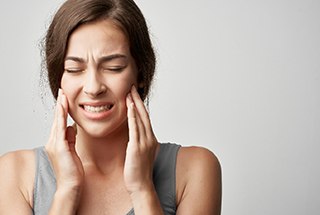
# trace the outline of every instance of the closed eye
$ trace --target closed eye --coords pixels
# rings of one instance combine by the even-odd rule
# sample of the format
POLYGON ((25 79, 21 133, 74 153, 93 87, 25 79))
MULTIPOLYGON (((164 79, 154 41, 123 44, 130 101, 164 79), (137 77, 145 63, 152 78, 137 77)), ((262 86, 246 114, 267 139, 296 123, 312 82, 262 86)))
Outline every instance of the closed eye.
POLYGON ((81 69, 65 69, 65 72, 70 73, 78 73, 84 71, 81 69))
POLYGON ((104 70, 107 71, 105 70, 110 71, 117 72, 121 72, 125 67, 106 67, 108 68, 103 68, 103 70, 104 70))

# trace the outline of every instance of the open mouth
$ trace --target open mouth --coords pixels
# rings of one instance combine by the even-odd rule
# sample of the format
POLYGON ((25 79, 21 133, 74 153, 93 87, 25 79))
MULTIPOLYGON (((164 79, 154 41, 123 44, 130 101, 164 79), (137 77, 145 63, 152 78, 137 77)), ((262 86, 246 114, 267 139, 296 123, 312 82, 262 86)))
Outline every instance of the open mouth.
POLYGON ((92 113, 101 113, 107 111, 109 111, 111 108, 112 110, 113 104, 108 104, 106 105, 97 106, 85 105, 80 105, 80 107, 84 109, 86 111, 92 113))

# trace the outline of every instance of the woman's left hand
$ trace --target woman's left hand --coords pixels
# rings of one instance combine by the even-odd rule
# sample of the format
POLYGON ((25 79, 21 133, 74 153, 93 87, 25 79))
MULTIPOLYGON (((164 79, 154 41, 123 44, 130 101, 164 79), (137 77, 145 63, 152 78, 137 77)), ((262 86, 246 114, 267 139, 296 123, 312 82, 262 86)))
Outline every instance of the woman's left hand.
POLYGON ((134 85, 131 90, 126 99, 129 131, 129 141, 127 146, 124 170, 124 179, 127 190, 131 194, 138 192, 144 191, 148 191, 149 189, 153 189, 153 180, 152 176, 153 170, 153 166, 156 154, 157 149, 159 145, 155 136, 152 129, 150 120, 149 115, 134 85))

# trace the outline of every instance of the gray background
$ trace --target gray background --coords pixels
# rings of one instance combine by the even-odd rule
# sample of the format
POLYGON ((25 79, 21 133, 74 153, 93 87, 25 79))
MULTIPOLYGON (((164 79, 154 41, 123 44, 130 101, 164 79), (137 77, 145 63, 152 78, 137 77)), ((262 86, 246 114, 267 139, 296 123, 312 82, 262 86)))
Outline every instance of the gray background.
MULTIPOLYGON (((320 1, 304 0, 256 0, 230 1, 205 0, 189 1, 185 0, 161 1, 139 0, 137 2, 147 18, 158 55, 158 71, 151 98, 150 111, 155 131, 159 140, 177 142, 186 145, 204 146, 214 151, 219 158, 223 168, 223 215, 268 215, 272 214, 311 215, 319 214, 320 208, 320 53, 320 1)), ((0 154, 16 149, 31 148, 45 144, 51 125, 53 101, 47 96, 43 105, 40 97, 45 95, 39 87, 40 56, 38 44, 44 34, 53 13, 62 1, 44 0, 14 1, 1 1, 0 14, 1 19, 0 50, 1 75, 0 84, 0 145, 0 154)))

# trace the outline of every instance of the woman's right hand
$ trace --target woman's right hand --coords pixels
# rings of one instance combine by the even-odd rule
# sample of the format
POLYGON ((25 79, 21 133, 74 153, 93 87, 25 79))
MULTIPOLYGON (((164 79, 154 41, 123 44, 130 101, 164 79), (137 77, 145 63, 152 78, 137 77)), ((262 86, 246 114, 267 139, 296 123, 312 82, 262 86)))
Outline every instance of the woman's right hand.
POLYGON ((81 189, 84 179, 84 173, 83 166, 79 157, 75 149, 76 139, 76 133, 75 129, 71 126, 67 127, 68 105, 67 97, 63 93, 62 89, 59 89, 53 125, 51 131, 50 137, 48 142, 45 147, 51 161, 56 178, 57 186, 57 191, 62 191, 62 193, 70 193, 69 191, 73 191, 74 194, 80 197, 81 189))

